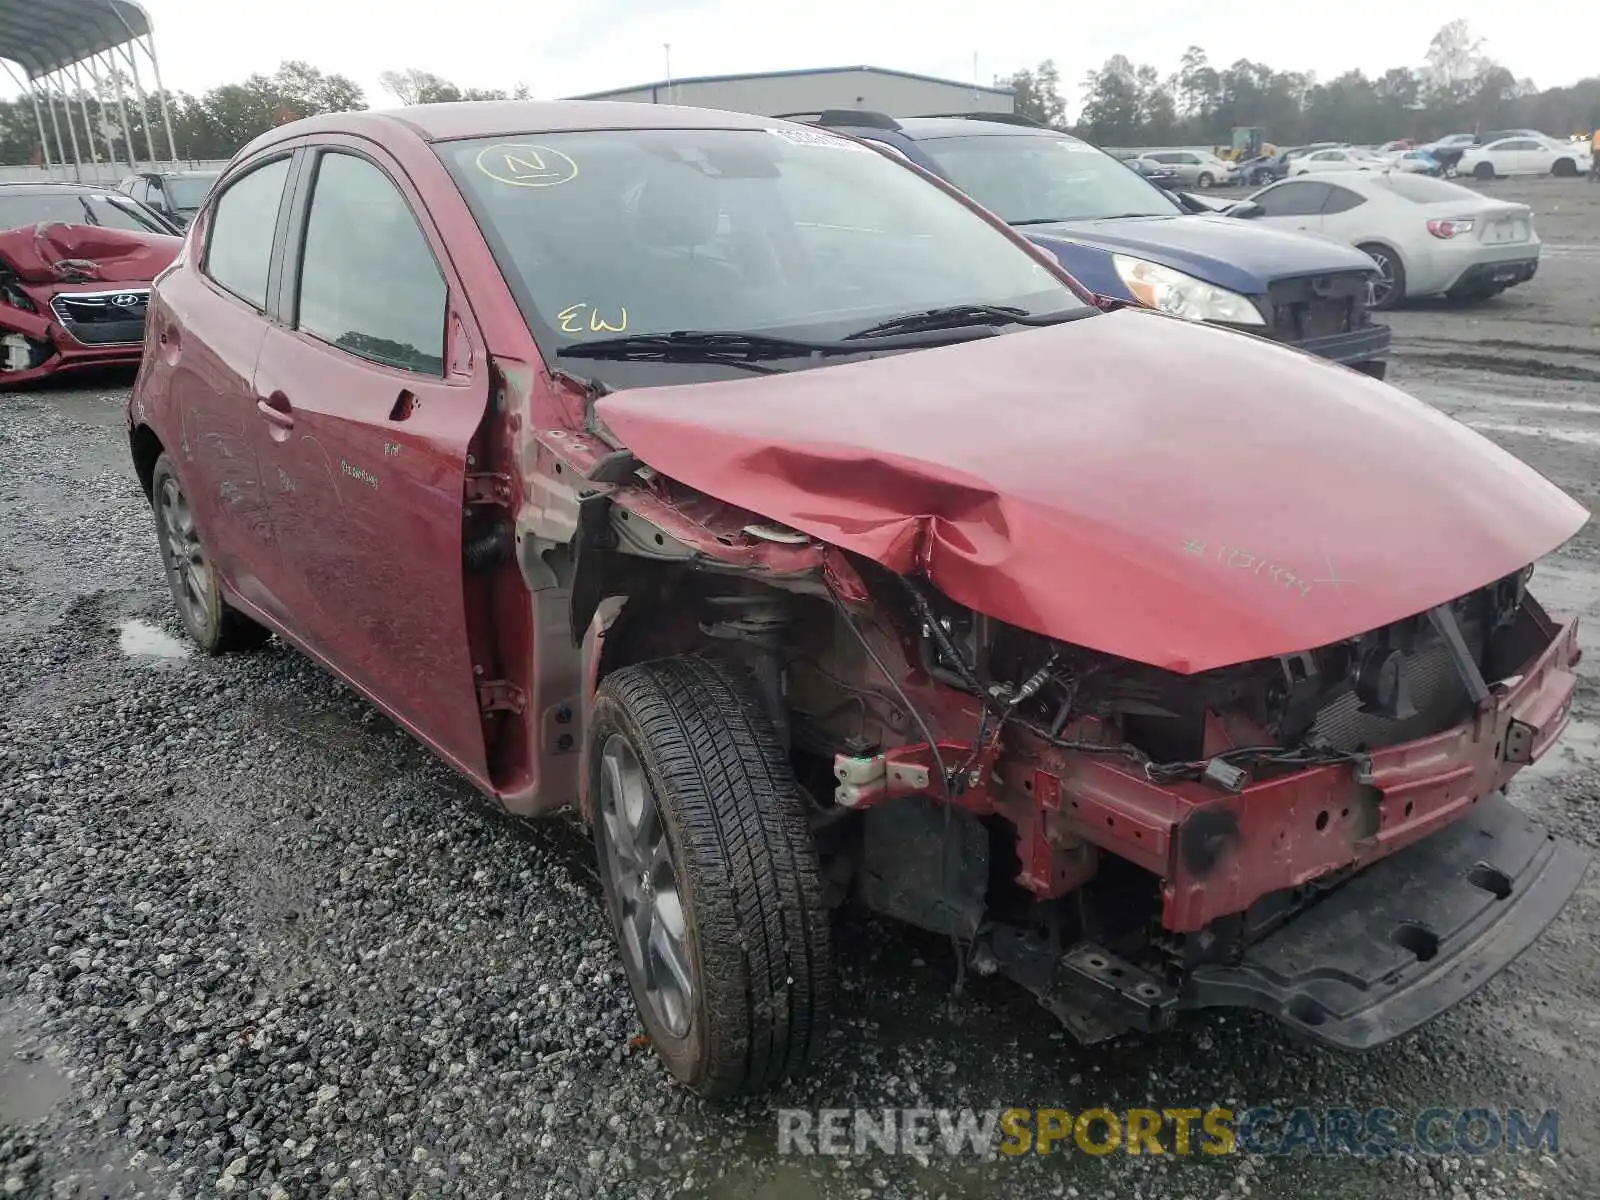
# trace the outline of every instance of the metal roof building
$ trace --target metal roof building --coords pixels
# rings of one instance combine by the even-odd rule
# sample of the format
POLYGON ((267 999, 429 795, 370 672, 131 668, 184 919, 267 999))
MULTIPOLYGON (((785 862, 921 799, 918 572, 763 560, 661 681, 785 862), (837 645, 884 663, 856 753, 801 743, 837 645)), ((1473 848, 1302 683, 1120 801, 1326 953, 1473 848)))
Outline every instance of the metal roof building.
MULTIPOLYGON (((136 170, 138 153, 128 117, 125 78, 130 82, 141 111, 147 111, 141 64, 149 71, 158 100, 169 158, 176 159, 170 114, 157 60, 151 19, 136 0, 0 0, 0 67, 31 99, 47 172, 58 166, 81 178, 83 166, 101 163, 95 137, 104 139, 106 161, 116 164, 121 156, 136 170), (108 98, 116 103, 116 122, 108 98), (122 155, 115 144, 120 134, 122 155)), ((159 158, 151 121, 144 121, 145 141, 151 163, 159 158)))
POLYGON ((672 79, 583 95, 573 99, 612 100, 717 108, 771 116, 788 113, 812 113, 827 109, 866 109, 894 116, 904 116, 972 112, 1014 112, 1014 94, 1008 89, 868 66, 853 66, 672 79))

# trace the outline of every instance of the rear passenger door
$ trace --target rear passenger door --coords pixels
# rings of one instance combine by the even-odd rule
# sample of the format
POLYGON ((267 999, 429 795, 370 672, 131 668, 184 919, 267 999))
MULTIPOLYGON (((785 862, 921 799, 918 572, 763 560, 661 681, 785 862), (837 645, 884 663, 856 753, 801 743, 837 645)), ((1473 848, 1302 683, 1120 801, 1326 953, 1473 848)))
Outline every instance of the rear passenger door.
POLYGON ((253 379, 266 329, 270 273, 276 240, 281 234, 281 212, 294 161, 292 144, 271 151, 233 171, 201 216, 195 252, 163 280, 149 313, 143 391, 157 412, 158 432, 179 463, 178 470, 208 552, 216 566, 243 599, 272 616, 282 617, 279 564, 267 509, 267 498, 256 450, 257 424, 253 379))
POLYGON ((1516 149, 1515 157, 1518 173, 1529 174, 1543 174, 1549 172, 1555 156, 1546 146, 1531 138, 1521 138, 1514 141, 1516 149))
POLYGON ((1530 150, 1536 149, 1536 144, 1529 139, 1511 138, 1490 145, 1487 153, 1498 175, 1516 175, 1526 173, 1530 170, 1530 150))
POLYGON ((480 783, 487 779, 483 734, 468 639, 463 564, 463 512, 470 448, 485 413, 489 388, 487 357, 441 240, 399 164, 362 138, 331 138, 308 150, 293 200, 276 323, 268 332, 254 380, 259 419, 271 430, 270 470, 273 522, 295 590, 296 627, 311 649, 351 679, 480 783))

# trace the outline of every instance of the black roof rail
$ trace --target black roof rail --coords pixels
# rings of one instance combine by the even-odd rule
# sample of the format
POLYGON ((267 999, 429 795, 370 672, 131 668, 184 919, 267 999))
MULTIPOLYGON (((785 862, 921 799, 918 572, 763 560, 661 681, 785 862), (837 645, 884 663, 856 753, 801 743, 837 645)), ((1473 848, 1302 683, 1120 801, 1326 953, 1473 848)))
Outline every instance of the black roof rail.
POLYGON ((1043 129, 1051 127, 1024 114, 1016 113, 967 111, 969 112, 954 112, 921 114, 922 117, 933 118, 959 118, 992 122, 1043 129))
POLYGON ((902 128, 895 119, 884 113, 868 110, 824 109, 809 111, 774 114, 777 119, 799 120, 824 126, 839 126, 898 130, 902 128))

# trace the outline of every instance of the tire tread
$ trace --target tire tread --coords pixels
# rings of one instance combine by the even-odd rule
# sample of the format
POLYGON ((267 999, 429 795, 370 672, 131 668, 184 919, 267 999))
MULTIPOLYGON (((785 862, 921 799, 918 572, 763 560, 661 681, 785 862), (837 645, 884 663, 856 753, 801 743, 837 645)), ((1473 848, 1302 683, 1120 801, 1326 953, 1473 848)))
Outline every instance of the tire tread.
POLYGON ((625 667, 608 677, 601 689, 632 717, 647 745, 640 748, 662 787, 657 800, 674 806, 686 844, 678 848, 690 875, 701 955, 709 1042, 704 1077, 690 1085, 708 1097, 764 1090, 797 1073, 816 1054, 833 1002, 828 919, 804 803, 781 744, 744 671, 725 661, 691 655, 625 667))

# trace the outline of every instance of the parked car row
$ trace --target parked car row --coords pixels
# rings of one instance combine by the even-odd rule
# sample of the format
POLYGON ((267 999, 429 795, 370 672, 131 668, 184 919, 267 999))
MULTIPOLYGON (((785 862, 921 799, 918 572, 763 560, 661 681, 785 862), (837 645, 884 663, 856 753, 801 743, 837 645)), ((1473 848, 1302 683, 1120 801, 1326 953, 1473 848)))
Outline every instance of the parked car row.
POLYGON ((774 1086, 823 1047, 833 1006, 831 921, 847 900, 947 938, 966 960, 1030 990, 1081 1042, 1169 1029, 1186 1008, 1254 1007, 1316 1042, 1359 1049, 1397 1037, 1463 999, 1531 943, 1579 885, 1587 858, 1499 795, 1509 779, 1556 743, 1575 691, 1576 626, 1550 620, 1525 587, 1533 565, 1583 526, 1588 511, 1487 440, 1381 382, 1269 342, 1363 344, 1372 259, 1329 241, 1230 217, 1197 215, 1093 147, 1059 133, 958 118, 831 127, 660 105, 484 102, 322 116, 281 126, 244 147, 205 201, 150 298, 146 358, 127 409, 130 446, 179 618, 204 650, 248 649, 274 633, 336 673, 513 813, 578 812, 592 830, 606 906, 649 1045, 682 1084, 711 1097, 774 1086))
POLYGON ((1387 170, 1450 177, 1462 172, 1485 180, 1512 175, 1541 174, 1570 177, 1587 173, 1592 168, 1592 155, 1583 143, 1550 138, 1534 130, 1503 130, 1484 135, 1454 134, 1421 145, 1402 139, 1372 147, 1320 141, 1238 161, 1233 181, 1256 188, 1287 177, 1326 171, 1364 171, 1387 170))
MULTIPOLYGON (((1150 151, 1124 163, 1151 186, 1140 187, 1107 156, 1082 142, 1018 119, 979 115, 894 121, 880 114, 835 110, 811 115, 812 120, 892 148, 923 168, 960 186, 1013 223, 1030 226, 1029 235, 1102 295, 1134 300, 1203 320, 1271 331, 1271 336, 1381 375, 1388 332, 1365 322, 1365 307, 1351 298, 1346 317, 1331 321, 1312 312, 1323 301, 1287 300, 1297 280, 1319 273, 1359 273, 1365 263, 1327 261, 1327 252, 1306 242, 1238 236, 1200 221, 1212 206, 1196 198, 1170 199, 1181 190, 1242 182, 1257 186, 1318 174, 1397 173, 1435 175, 1466 171, 1481 179, 1525 173, 1582 174, 1593 170, 1588 147, 1514 129, 1479 145, 1462 133, 1419 148, 1401 140, 1376 149, 1317 142, 1234 164, 1203 151, 1150 151), (1065 159, 1056 150, 1066 149, 1081 157, 1065 159)), ((15 221, 95 219, 96 212, 159 237, 181 232, 216 181, 216 172, 141 172, 122 180, 115 203, 104 189, 71 185, 10 185, 15 221)), ((138 329, 124 320, 90 332, 36 313, 8 321, 0 312, 0 382, 21 382, 59 370, 139 361, 139 341, 121 340, 138 329)), ((1373 257, 1378 269, 1373 292, 1386 307, 1417 294, 1487 295, 1532 277, 1539 251, 1536 237, 1524 244, 1532 265, 1486 264, 1487 277, 1451 280, 1438 289, 1433 268, 1408 269, 1410 254, 1393 245, 1373 257)), ((48 279, 11 277, 16 284, 93 294, 98 283, 129 284, 116 294, 137 310, 140 280, 98 278, 94 270, 66 279, 47 266, 48 279)), ((113 247, 117 273, 127 268, 123 248, 113 247)), ((1464 242, 1450 246, 1442 261, 1456 262, 1464 242)), ((1323 215, 1295 213, 1295 229, 1323 215)), ((1382 242, 1347 238, 1368 252, 1382 242)), ((1342 287, 1335 308, 1360 289, 1342 287)), ((0 202, 0 226, 12 223, 0 202)), ((82 314, 91 301, 71 305, 82 314)))

